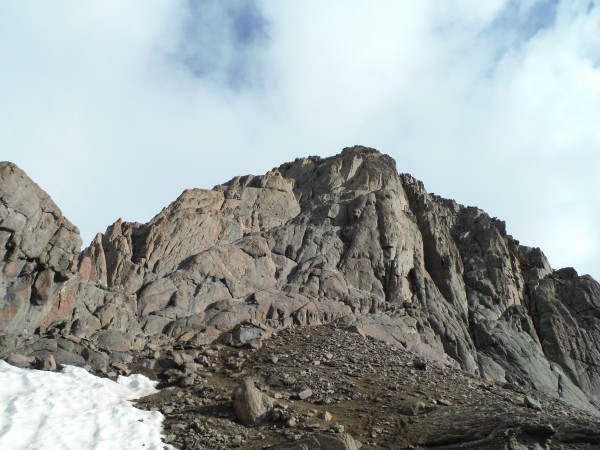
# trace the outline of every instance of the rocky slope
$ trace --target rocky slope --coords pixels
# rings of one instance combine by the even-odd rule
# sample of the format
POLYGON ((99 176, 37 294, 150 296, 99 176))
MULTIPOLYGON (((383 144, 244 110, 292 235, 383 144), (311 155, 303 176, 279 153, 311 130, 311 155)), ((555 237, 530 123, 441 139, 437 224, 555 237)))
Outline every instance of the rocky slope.
POLYGON ((595 449, 600 443, 597 418, 540 393, 506 384, 502 386, 445 365, 425 363, 409 351, 329 325, 310 327, 292 327, 277 333, 270 339, 232 348, 217 344, 173 350, 168 346, 137 354, 134 359, 139 363, 153 361, 155 366, 171 366, 150 373, 162 381, 163 391, 140 401, 140 408, 159 410, 166 416, 165 433, 167 441, 180 449, 288 449, 301 450, 322 448, 343 450, 388 448, 393 449, 483 449, 488 450, 595 449), (250 378, 255 402, 242 403, 240 399, 240 387, 248 384, 250 378), (257 419, 253 426, 242 426, 250 416, 257 419), (244 406, 240 412, 235 406, 238 402, 244 406))
POLYGON ((572 269, 553 270, 540 249, 525 247, 505 232, 505 223, 480 211, 427 193, 422 184, 407 174, 398 174, 394 160, 370 148, 353 147, 332 158, 307 157, 283 165, 262 176, 241 176, 211 190, 190 189, 146 224, 117 221, 79 254, 81 242, 77 228, 68 222, 47 195, 13 164, 0 162, 0 354, 18 353, 39 358, 51 352, 58 362, 102 367, 128 360, 129 353, 152 345, 178 342, 193 347, 215 342, 230 343, 251 341, 289 327, 332 323, 362 335, 375 338, 442 364, 449 364, 490 381, 526 389, 533 389, 595 414, 600 403, 600 285, 589 276, 580 276, 572 269))

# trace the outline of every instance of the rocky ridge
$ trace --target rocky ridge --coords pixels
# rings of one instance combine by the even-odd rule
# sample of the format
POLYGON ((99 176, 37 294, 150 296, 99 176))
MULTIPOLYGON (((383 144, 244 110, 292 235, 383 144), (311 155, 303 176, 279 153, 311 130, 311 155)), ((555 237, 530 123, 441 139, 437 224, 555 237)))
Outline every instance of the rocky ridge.
POLYGON ((238 177, 211 190, 190 189, 146 224, 117 221, 80 253, 81 240, 78 232, 43 191, 12 163, 0 163, 0 353, 5 356, 15 353, 40 359, 52 354, 57 362, 100 368, 131 363, 131 354, 155 345, 183 345, 195 347, 219 342, 230 344, 257 340, 293 326, 335 325, 385 342, 431 361, 458 368, 492 382, 537 391, 594 414, 598 413, 600 343, 599 322, 600 285, 589 276, 579 276, 572 268, 553 270, 540 249, 525 247, 506 232, 505 223, 476 209, 427 193, 422 184, 409 175, 397 173, 394 159, 366 147, 351 147, 330 158, 307 157, 285 164, 261 176, 238 177))

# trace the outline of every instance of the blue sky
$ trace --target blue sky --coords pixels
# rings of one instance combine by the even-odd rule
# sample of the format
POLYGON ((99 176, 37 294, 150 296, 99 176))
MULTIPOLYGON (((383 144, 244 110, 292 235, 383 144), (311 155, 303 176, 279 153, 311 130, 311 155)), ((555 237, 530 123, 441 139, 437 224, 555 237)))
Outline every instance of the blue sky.
POLYGON ((188 1, 184 3, 181 21, 181 34, 172 55, 172 62, 182 64, 194 77, 211 80, 217 84, 236 91, 257 87, 260 82, 260 73, 263 69, 260 51, 269 44, 268 23, 256 1, 244 0, 236 2, 208 1, 188 1))
POLYGON ((423 180, 429 191, 479 207, 507 222, 508 231, 524 244, 542 247, 554 268, 569 265, 600 278, 600 146, 600 6, 598 1, 502 0, 421 0, 361 2, 352 0, 319 2, 148 0, 143 2, 116 0, 95 1, 55 0, 51 5, 27 0, 0 3, 0 144, 0 159, 15 161, 50 194, 68 218, 80 227, 86 242, 118 218, 145 222, 189 187, 210 187, 240 174, 258 174, 302 155, 331 155, 355 143, 374 147, 396 158, 398 168, 423 180))
POLYGON ((538 33, 555 25, 558 11, 557 10, 560 2, 555 0, 541 0, 524 2, 516 0, 508 1, 494 20, 492 28, 498 29, 499 33, 504 33, 508 30, 513 30, 517 41, 526 41, 533 37, 538 33))

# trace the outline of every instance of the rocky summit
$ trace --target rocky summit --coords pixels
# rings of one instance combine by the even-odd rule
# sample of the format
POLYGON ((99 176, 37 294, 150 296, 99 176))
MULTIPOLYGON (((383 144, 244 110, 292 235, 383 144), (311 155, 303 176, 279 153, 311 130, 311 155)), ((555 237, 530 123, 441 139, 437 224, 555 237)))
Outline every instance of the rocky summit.
POLYGON ((189 189, 146 224, 117 221, 82 251, 80 234, 48 196, 13 163, 0 163, 0 355, 14 364, 51 370, 62 364, 76 364, 107 376, 139 371, 160 379, 166 390, 139 403, 144 407, 159 409, 167 416, 167 439, 178 448, 278 448, 282 449, 427 448, 459 449, 596 448, 600 445, 600 285, 588 275, 580 276, 571 268, 553 270, 541 250, 524 246, 506 232, 505 223, 478 209, 427 193, 421 181, 397 171, 395 160, 373 149, 356 146, 330 158, 306 157, 282 165, 261 176, 243 175, 210 190, 189 189))

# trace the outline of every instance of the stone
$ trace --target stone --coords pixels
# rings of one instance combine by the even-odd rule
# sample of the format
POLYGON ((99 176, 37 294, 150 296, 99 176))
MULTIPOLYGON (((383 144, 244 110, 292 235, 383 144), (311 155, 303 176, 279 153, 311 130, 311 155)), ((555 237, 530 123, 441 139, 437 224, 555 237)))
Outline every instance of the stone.
POLYGON ((15 353, 11 353, 5 358, 6 362, 12 365, 19 367, 26 368, 31 366, 35 361, 34 357, 27 356, 15 353))
POLYGON ((243 344, 252 344, 264 339, 268 339, 271 335, 271 333, 265 325, 259 327, 248 324, 238 324, 231 330, 221 336, 220 341, 229 345, 235 346, 239 346, 243 344))
POLYGON ((41 370, 52 371, 56 371, 57 367, 57 365, 53 355, 51 354, 47 354, 47 355, 40 358, 39 365, 39 369, 41 370))
POLYGON ((297 425, 297 421, 295 417, 291 417, 287 420, 286 425, 286 427, 291 428, 295 427, 297 425))
POLYGON ((401 408, 400 413, 400 414, 408 416, 415 416, 419 414, 419 412, 423 411, 426 407, 425 403, 421 402, 417 402, 415 403, 406 405, 401 408))
POLYGON ((413 365, 416 369, 421 370, 426 370, 427 368, 427 361, 421 358, 418 358, 413 361, 413 365))
POLYGON ((183 372, 186 374, 192 374, 196 372, 199 369, 200 365, 196 363, 192 362, 185 362, 183 365, 183 372))
POLYGON ((131 350, 131 337, 127 333, 123 333, 112 329, 102 330, 95 334, 94 337, 99 347, 112 351, 119 352, 125 352, 131 350))
POLYGON ((307 389, 304 389, 297 394, 297 396, 300 400, 304 400, 312 396, 313 395, 313 391, 309 388, 305 388, 307 389))
POLYGON ((7 277, 11 278, 16 277, 20 274, 26 263, 26 260, 16 260, 7 263, 4 267, 3 274, 7 277))
POLYGON ((330 428, 336 433, 340 433, 340 434, 345 432, 345 426, 341 424, 336 423, 330 428))
POLYGON ((85 358, 80 355, 76 353, 59 348, 53 355, 57 365, 72 365, 80 367, 84 367, 86 364, 85 358))
POLYGON ((40 272, 37 276, 34 283, 33 287, 32 296, 32 303, 39 306, 44 305, 49 299, 53 293, 54 285, 54 272, 49 269, 45 269, 40 272))
POLYGON ((535 410, 540 411, 542 410, 542 407, 539 401, 533 397, 528 395, 524 396, 524 400, 523 404, 527 407, 535 410))
POLYGON ((325 422, 329 422, 333 419, 333 415, 330 412, 326 411, 322 413, 321 417, 325 422))
POLYGON ((235 415, 239 422, 246 426, 253 426, 258 425, 268 420, 273 406, 273 400, 256 388, 254 382, 249 379, 245 379, 233 392, 233 408, 235 415))

